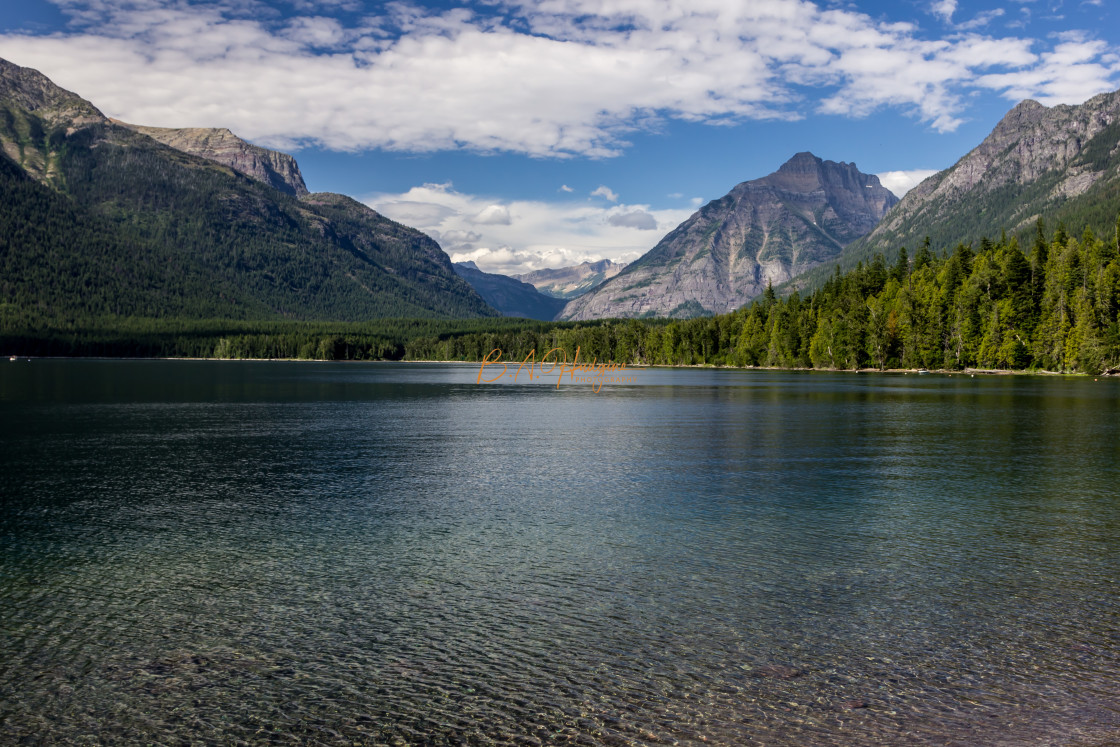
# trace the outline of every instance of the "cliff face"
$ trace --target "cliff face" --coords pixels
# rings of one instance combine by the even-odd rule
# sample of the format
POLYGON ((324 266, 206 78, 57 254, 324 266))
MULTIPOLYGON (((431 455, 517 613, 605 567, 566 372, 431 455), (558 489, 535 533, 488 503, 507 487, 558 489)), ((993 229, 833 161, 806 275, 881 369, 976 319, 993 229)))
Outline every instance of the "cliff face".
POLYGON ((655 248, 597 289, 568 303, 560 319, 661 316, 684 317, 731 312, 763 291, 771 283, 776 285, 837 256, 845 246, 870 231, 898 199, 880 184, 877 177, 861 173, 853 164, 825 161, 809 153, 799 153, 769 176, 739 184, 727 195, 706 205, 664 238, 655 248))
POLYGON ((175 149, 226 165, 243 174, 296 197, 300 197, 309 194, 295 158, 290 155, 256 146, 246 142, 225 128, 164 128, 135 125, 114 120, 116 123, 137 131, 175 149))
POLYGON ((68 136, 88 126, 113 123, 143 134, 180 151, 222 164, 295 197, 301 197, 309 193, 293 156, 249 144, 225 128, 163 128, 134 125, 106 118, 96 107, 76 94, 61 88, 36 70, 21 67, 0 58, 0 101, 10 121, 11 136, 0 139, 4 152, 37 179, 51 179, 55 174, 53 149, 26 114, 31 114, 49 127, 62 127, 68 136))
POLYGON ((1107 199, 1104 188, 1117 179, 1120 160, 1120 91, 1097 96, 1081 105, 1046 107, 1032 100, 1023 101, 1006 114, 985 140, 951 167, 932 176, 913 189, 878 227, 844 253, 849 264, 878 252, 892 254, 902 245, 914 249, 928 234, 934 247, 951 247, 958 243, 973 243, 985 236, 997 237, 1002 229, 1012 233, 1030 228, 1039 216, 1060 217, 1065 206, 1084 197, 1107 199))

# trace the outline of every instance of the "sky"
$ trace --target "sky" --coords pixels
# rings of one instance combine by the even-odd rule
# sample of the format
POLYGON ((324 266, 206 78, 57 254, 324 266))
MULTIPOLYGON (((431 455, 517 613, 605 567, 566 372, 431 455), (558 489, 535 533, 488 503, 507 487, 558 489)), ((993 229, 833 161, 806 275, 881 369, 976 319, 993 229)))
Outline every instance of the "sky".
POLYGON ((455 261, 473 260, 483 270, 510 274, 601 259, 634 261, 703 204, 727 193, 737 183, 767 175, 801 150, 858 166, 898 194, 975 148, 1013 105, 1029 97, 1049 106, 1080 103, 1096 94, 1120 88, 1120 1, 1107 0, 499 0, 377 3, 349 0, 21 0, 0 4, 0 57, 41 72, 119 120, 162 127, 226 127, 251 142, 295 154, 310 190, 344 193, 434 237, 455 261))

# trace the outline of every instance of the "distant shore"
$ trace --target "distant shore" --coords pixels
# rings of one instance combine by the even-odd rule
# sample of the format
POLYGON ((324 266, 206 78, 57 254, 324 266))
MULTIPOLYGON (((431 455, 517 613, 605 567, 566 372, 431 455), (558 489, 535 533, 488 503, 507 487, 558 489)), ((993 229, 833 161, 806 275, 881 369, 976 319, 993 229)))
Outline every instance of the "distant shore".
MULTIPOLYGON (((661 368, 668 369, 697 369, 753 371, 840 373, 959 376, 1037 376, 1060 377, 1120 377, 1120 369, 1108 369, 1100 373, 1066 372, 1041 369, 994 369, 978 368, 952 369, 876 368, 842 369, 797 367, 737 366, 710 364, 661 364, 627 363, 626 368, 641 369, 661 368)), ((411 359, 338 360, 297 358, 240 358, 184 357, 100 356, 47 356, 5 355, 9 361, 54 360, 154 360, 250 362, 359 363, 451 363, 467 365, 478 365, 482 361, 411 359)))

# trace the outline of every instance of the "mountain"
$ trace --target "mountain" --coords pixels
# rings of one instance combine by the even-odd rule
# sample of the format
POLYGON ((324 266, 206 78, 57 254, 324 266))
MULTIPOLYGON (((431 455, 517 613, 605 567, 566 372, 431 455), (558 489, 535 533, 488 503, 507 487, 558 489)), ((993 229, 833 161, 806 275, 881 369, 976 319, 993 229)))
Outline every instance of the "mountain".
POLYGON ((541 293, 532 285, 508 276, 483 272, 472 261, 452 264, 455 272, 472 286, 488 304, 499 311, 503 316, 527 318, 548 321, 552 321, 566 303, 562 300, 541 293))
POLYGON ((308 191, 296 161, 292 156, 253 145, 241 139, 225 128, 164 128, 135 125, 111 120, 115 123, 139 132, 175 149, 229 166, 243 174, 296 197, 307 196, 308 191))
POLYGON ((1004 229, 1011 235, 1034 234, 1037 219, 1042 216, 1052 229, 1060 221, 1093 229, 1099 237, 1111 234, 1120 202, 1120 91, 1097 96, 1078 106, 1062 105, 1048 108, 1032 100, 1023 101, 1008 112, 982 143, 959 160, 954 166, 929 177, 908 193, 873 232, 846 249, 841 259, 846 267, 881 252, 892 258, 903 245, 912 251, 929 236, 934 249, 950 249, 960 243, 977 245, 984 236, 996 240, 1004 229))
POLYGON ((663 238, 659 244, 602 286, 568 303, 559 318, 573 320, 613 317, 668 316, 678 318, 723 313, 736 309, 760 293, 771 283, 776 285, 838 256, 844 247, 870 231, 898 199, 873 176, 861 173, 854 164, 825 161, 808 152, 795 155, 773 174, 737 185, 725 197, 712 201, 663 238))
POLYGON ((41 320, 119 316, 356 321, 392 317, 472 317, 497 315, 471 287, 454 273, 448 255, 427 235, 389 220, 350 198, 331 194, 307 194, 294 160, 217 131, 157 131, 158 140, 140 128, 116 123, 75 94, 59 88, 39 72, 0 61, 0 320, 28 324, 41 320))
POLYGON ((544 294, 558 298, 571 299, 579 296, 595 288, 616 275, 626 267, 626 263, 615 263, 608 259, 595 262, 584 262, 575 266, 553 269, 545 269, 512 276, 516 279, 532 285, 544 294))

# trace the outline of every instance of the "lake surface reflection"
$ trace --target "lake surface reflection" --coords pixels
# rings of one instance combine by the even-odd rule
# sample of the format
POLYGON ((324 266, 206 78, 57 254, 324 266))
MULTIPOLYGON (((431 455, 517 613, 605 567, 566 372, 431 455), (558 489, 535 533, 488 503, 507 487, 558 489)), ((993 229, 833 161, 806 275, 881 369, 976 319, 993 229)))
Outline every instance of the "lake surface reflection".
POLYGON ((96 743, 539 744, 1099 744, 1120 734, 1120 382, 1116 380, 637 369, 633 383, 602 388, 524 378, 479 385, 477 365, 37 360, 0 363, 0 742, 96 743))

